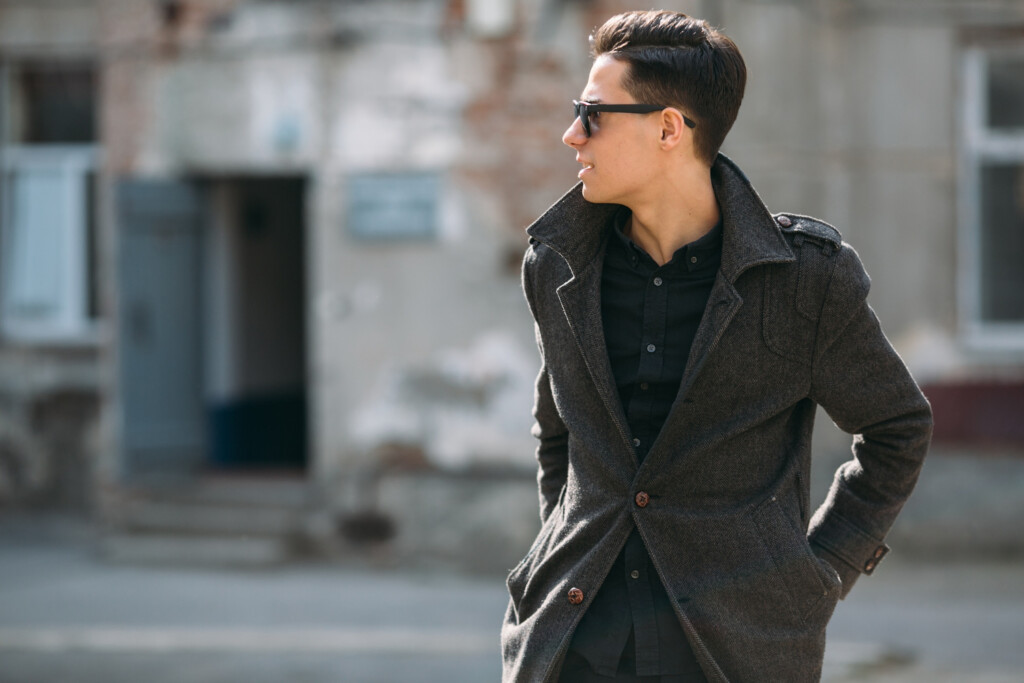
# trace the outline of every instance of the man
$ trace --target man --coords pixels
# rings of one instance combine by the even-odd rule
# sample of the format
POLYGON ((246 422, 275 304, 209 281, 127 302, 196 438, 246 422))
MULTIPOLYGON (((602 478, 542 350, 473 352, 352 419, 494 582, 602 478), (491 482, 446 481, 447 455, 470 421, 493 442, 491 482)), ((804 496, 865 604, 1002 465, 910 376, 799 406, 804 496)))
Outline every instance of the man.
POLYGON ((742 101, 746 72, 734 42, 699 20, 671 12, 633 12, 611 18, 592 38, 595 62, 563 142, 576 151, 580 182, 531 226, 522 277, 542 359, 534 404, 542 527, 531 550, 507 578, 511 600, 502 631, 504 681, 806 682, 820 680, 825 628, 838 598, 845 596, 860 573, 870 574, 888 549, 883 539, 916 481, 932 430, 930 408, 864 301, 870 284, 857 256, 832 227, 802 215, 769 213, 739 168, 718 152, 742 101), (824 504, 811 516, 808 499, 812 423, 818 404, 853 438, 853 458, 840 467, 824 504))

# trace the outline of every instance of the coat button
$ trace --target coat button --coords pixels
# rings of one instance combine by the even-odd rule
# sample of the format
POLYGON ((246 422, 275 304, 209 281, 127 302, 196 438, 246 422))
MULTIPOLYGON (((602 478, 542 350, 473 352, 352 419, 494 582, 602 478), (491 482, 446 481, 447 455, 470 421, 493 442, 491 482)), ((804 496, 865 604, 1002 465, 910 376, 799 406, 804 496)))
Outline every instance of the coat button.
POLYGON ((582 590, 578 588, 574 587, 569 590, 568 595, 568 600, 570 604, 577 605, 581 604, 584 598, 584 594, 582 590))
POLYGON ((638 507, 643 508, 647 506, 650 499, 649 494, 643 491, 639 491, 635 496, 635 502, 638 507))
POLYGON ((776 219, 779 225, 785 227, 789 227, 792 225, 792 221, 789 217, 784 215, 779 215, 776 219))

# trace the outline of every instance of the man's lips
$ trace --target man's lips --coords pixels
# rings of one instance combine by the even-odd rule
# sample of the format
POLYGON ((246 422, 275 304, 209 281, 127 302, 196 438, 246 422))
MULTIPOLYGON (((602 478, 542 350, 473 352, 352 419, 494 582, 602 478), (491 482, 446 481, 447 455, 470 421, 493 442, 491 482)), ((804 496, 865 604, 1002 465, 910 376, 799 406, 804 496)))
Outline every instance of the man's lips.
POLYGON ((577 158, 577 162, 581 164, 583 167, 579 172, 578 177, 583 177, 581 176, 594 168, 594 163, 584 161, 577 158))

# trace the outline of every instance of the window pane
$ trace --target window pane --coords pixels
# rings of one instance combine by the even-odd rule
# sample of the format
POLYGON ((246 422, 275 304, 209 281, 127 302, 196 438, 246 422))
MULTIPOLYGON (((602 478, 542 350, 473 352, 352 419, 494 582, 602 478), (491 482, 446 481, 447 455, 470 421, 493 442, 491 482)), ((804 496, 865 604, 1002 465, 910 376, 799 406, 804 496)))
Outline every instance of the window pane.
POLYGON ((90 143, 96 141, 95 120, 95 81, 93 69, 87 65, 67 64, 25 65, 20 69, 24 119, 20 142, 32 144, 41 143, 90 143))
POLYGON ((87 301, 85 307, 89 319, 95 319, 100 317, 100 305, 98 249, 98 231, 96 206, 97 186, 98 181, 96 172, 90 170, 85 179, 85 201, 86 207, 84 220, 86 227, 85 247, 86 251, 86 275, 87 279, 86 290, 87 301))
POLYGON ((995 128, 1024 128, 1024 57, 998 59, 994 58, 989 62, 988 79, 988 126, 995 128))
POLYGON ((52 169, 32 169, 13 174, 10 185, 11 221, 8 233, 8 258, 6 264, 6 312, 21 319, 45 319, 60 313, 63 284, 66 241, 63 234, 68 220, 68 205, 60 199, 67 196, 67 174, 52 169))
POLYGON ((1024 322, 1024 164, 985 164, 982 169, 981 276, 981 306, 983 319, 990 322, 1024 322))

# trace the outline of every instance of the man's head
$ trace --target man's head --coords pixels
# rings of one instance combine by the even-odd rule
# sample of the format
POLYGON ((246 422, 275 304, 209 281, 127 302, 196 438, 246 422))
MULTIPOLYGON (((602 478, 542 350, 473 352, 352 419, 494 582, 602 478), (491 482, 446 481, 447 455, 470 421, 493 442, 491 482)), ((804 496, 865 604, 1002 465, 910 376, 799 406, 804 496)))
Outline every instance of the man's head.
POLYGON ((563 135, 563 142, 577 151, 584 197, 593 202, 635 206, 659 197, 666 181, 682 169, 711 166, 726 135, 735 120, 742 98, 746 79, 745 63, 733 42, 701 21, 673 11, 630 12, 610 18, 591 38, 595 59, 586 88, 580 97, 581 103, 604 105, 658 105, 650 107, 634 107, 627 111, 620 107, 583 108, 577 103, 577 117, 563 135), (586 126, 578 116, 590 113, 586 126))
POLYGON ((677 108, 697 123, 693 133, 695 151, 698 157, 710 166, 736 118, 743 97, 746 80, 746 68, 741 53, 732 40, 703 21, 678 12, 662 11, 636 11, 613 16, 590 37, 594 58, 606 55, 627 65, 622 86, 637 102, 654 103, 677 108))

